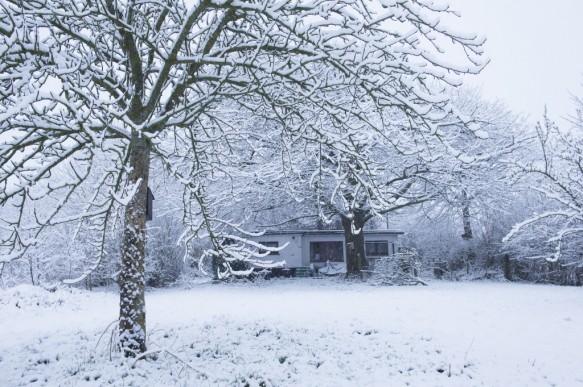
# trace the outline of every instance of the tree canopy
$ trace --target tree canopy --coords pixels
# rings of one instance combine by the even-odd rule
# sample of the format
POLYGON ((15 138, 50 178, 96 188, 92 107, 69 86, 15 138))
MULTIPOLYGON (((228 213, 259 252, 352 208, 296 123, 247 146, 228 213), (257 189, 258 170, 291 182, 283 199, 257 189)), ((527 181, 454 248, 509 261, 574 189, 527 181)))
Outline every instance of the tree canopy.
MULTIPOLYGON (((132 0, 40 0, 36 1, 4 0, 0 2, 0 183, 2 265, 23 255, 46 227, 76 220, 96 234, 96 248, 120 210, 124 210, 124 237, 120 283, 120 342, 128 356, 145 351, 145 325, 143 260, 146 240, 145 203, 151 157, 155 157, 184 188, 185 219, 193 235, 202 232, 211 238, 216 253, 230 253, 221 240, 240 232, 234 224, 215 217, 206 183, 237 167, 245 148, 252 150, 267 134, 260 129, 274 130, 283 146, 290 141, 316 142, 358 161, 364 158, 352 144, 368 130, 382 136, 393 113, 403 117, 402 136, 423 134, 442 141, 445 150, 461 160, 465 154, 450 141, 444 123, 458 123, 479 134, 443 92, 445 86, 460 86, 459 73, 478 73, 487 62, 482 55, 483 38, 456 32, 441 24, 440 15, 456 13, 431 1, 367 1, 363 0, 269 1, 218 0, 145 2, 132 0), (256 117, 259 130, 243 131, 239 120, 256 117), (72 211, 68 206, 76 198, 86 202, 82 212, 72 211), (449 63, 444 54, 457 52, 460 61, 449 63)), ((398 138, 391 145, 400 150, 398 138)))

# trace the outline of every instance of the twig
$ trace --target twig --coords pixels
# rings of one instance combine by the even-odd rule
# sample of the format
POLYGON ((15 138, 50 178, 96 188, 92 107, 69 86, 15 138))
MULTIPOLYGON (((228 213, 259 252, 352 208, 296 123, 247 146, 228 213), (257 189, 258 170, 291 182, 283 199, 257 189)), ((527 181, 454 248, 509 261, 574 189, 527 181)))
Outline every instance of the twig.
POLYGON ((136 365, 139 360, 141 360, 150 355, 162 352, 165 349, 157 349, 153 350, 150 350, 142 353, 137 356, 136 357, 131 367, 132 369, 135 368, 136 365))
POLYGON ((100 342, 104 335, 110 328, 113 324, 118 322, 119 320, 116 319, 107 325, 107 326, 100 336, 97 343, 96 342, 95 350, 97 350, 97 348, 100 342))
POLYGON ((475 339, 476 338, 473 338, 466 352, 465 351, 464 362, 465 362, 467 358, 468 353, 470 350, 472 346, 475 339))
POLYGON ((139 360, 141 360, 150 355, 158 353, 164 352, 171 356, 175 358, 189 368, 205 378, 208 379, 208 375, 204 372, 196 368, 189 364, 183 359, 177 355, 173 352, 166 348, 160 348, 158 349, 152 350, 142 353, 136 357, 134 362, 130 368, 134 368, 139 360))

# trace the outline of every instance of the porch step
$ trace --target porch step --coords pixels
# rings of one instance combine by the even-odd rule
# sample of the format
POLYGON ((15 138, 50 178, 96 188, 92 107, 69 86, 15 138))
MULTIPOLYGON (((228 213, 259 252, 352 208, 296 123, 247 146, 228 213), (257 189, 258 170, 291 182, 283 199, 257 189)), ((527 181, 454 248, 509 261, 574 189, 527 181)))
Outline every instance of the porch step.
POLYGON ((309 267, 298 267, 295 272, 295 276, 301 278, 312 277, 314 274, 313 270, 309 267))

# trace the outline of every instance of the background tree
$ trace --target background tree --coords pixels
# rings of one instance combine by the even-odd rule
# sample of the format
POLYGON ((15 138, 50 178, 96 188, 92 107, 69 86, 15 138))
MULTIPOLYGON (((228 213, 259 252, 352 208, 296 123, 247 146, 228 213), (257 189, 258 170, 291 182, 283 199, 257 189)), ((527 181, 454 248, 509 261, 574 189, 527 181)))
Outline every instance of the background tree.
MULTIPOLYGON (((541 198, 538 207, 536 200, 531 206, 531 215, 515 225, 503 239, 516 251, 532 260, 543 258, 555 266, 560 259, 563 267, 573 269, 568 276, 576 277, 564 281, 570 283, 582 283, 583 275, 580 269, 583 265, 581 254, 581 238, 583 228, 583 101, 575 99, 577 110, 571 121, 572 127, 567 130, 563 130, 550 120, 545 112, 543 121, 536 124, 536 137, 538 150, 529 156, 514 160, 512 164, 517 177, 524 179, 529 188, 541 198), (531 249, 530 253, 517 247, 517 243, 531 249), (532 249, 536 245, 536 252, 532 249)), ((550 270, 555 272, 559 268, 550 266, 550 270)), ((549 265, 545 265, 545 269, 549 269, 549 265)))
MULTIPOLYGON (((382 133, 364 131, 347 139, 353 150, 352 154, 336 151, 333 147, 321 145, 313 150, 313 172, 312 185, 316 191, 321 209, 341 218, 347 243, 347 253, 348 273, 357 273, 361 265, 365 264, 364 237, 360 231, 371 219, 425 203, 439 207, 436 212, 442 214, 454 208, 460 212, 465 240, 472 239, 472 218, 470 206, 477 208, 491 203, 509 189, 506 183, 503 159, 522 145, 522 120, 499 103, 488 103, 479 97, 475 90, 450 88, 448 92, 454 103, 463 113, 462 119, 443 119, 435 133, 411 130, 408 116, 397 110, 385 109, 380 117, 384 129, 382 133)), ((375 114, 368 113, 372 120, 375 114)))
POLYGON ((475 89, 462 88, 458 90, 451 90, 452 97, 461 110, 485 131, 488 133, 488 137, 477 140, 454 124, 448 129, 457 134, 454 145, 465 150, 475 158, 469 162, 458 162, 451 160, 435 169, 442 188, 437 196, 419 212, 419 228, 414 232, 419 239, 418 247, 427 257, 441 265, 440 269, 458 270, 464 268, 467 274, 472 274, 474 266, 480 271, 485 267, 492 266, 496 256, 502 253, 501 238, 505 227, 515 219, 512 214, 517 203, 516 196, 523 188, 516 184, 509 171, 507 163, 528 148, 530 139, 526 132, 526 123, 522 117, 512 112, 500 102, 492 102, 484 100, 475 89))
MULTIPOLYGON (((364 228, 373 218, 430 200, 436 193, 436 188, 429 174, 430 167, 420 154, 414 151, 409 153, 401 153, 381 138, 363 133, 364 140, 356 146, 355 153, 358 157, 320 148, 314 158, 314 168, 317 172, 311 182, 316 194, 321 216, 328 222, 332 222, 332 217, 340 218, 346 242, 347 262, 347 275, 360 274, 361 270, 367 268, 364 238, 364 228)), ((389 130, 389 138, 395 139, 389 130)))
POLYGON ((453 32, 439 24, 439 14, 453 14, 448 7, 414 1, 398 2, 338 1, 301 2, 253 1, 148 2, 103 0, 83 2, 46 0, 37 2, 3 0, 0 9, 0 66, 2 90, 0 105, 0 204, 11 209, 3 214, 2 263, 17 259, 36 243, 45 227, 76 220, 90 222, 95 235, 103 235, 123 207, 123 236, 120 282, 120 343, 127 357, 147 350, 144 300, 145 202, 150 173, 150 158, 155 156, 184 187, 185 219, 193 234, 203 231, 211 240, 216 255, 241 255, 241 250, 232 250, 220 241, 241 231, 226 221, 214 217, 215 211, 207 205, 207 182, 217 177, 224 164, 241 162, 233 147, 248 142, 249 134, 240 130, 238 111, 244 110, 273 123, 276 129, 291 138, 334 145, 338 152, 354 153, 345 140, 367 128, 383 132, 382 120, 372 120, 355 104, 348 105, 337 97, 339 90, 371 103, 381 113, 384 108, 397 109, 409 119, 408 129, 440 136, 439 124, 445 119, 460 120, 458 112, 442 92, 442 84, 460 84, 454 74, 479 72, 483 65, 481 43, 475 36, 453 32), (83 186, 91 195, 82 214, 67 214, 67 202, 83 186), (458 51, 464 54, 465 62, 452 65, 443 60, 444 51, 458 51), (26 216, 44 199, 53 201, 49 211, 41 216, 26 216))

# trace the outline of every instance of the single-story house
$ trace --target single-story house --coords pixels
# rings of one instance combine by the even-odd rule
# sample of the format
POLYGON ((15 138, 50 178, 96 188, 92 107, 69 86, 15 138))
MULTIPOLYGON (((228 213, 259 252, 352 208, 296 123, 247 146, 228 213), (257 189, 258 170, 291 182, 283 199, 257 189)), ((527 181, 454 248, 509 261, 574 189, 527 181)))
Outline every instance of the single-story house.
MULTIPOLYGON (((274 261, 286 261, 285 268, 296 269, 309 268, 313 270, 342 272, 346 270, 346 245, 343 230, 285 230, 283 231, 269 231, 260 236, 252 237, 250 239, 264 246, 277 248, 285 246, 282 250, 272 252, 263 259, 274 261)), ((395 254, 398 248, 398 236, 403 234, 403 231, 395 230, 364 230, 365 254, 370 263, 374 263, 374 259, 395 254)))

